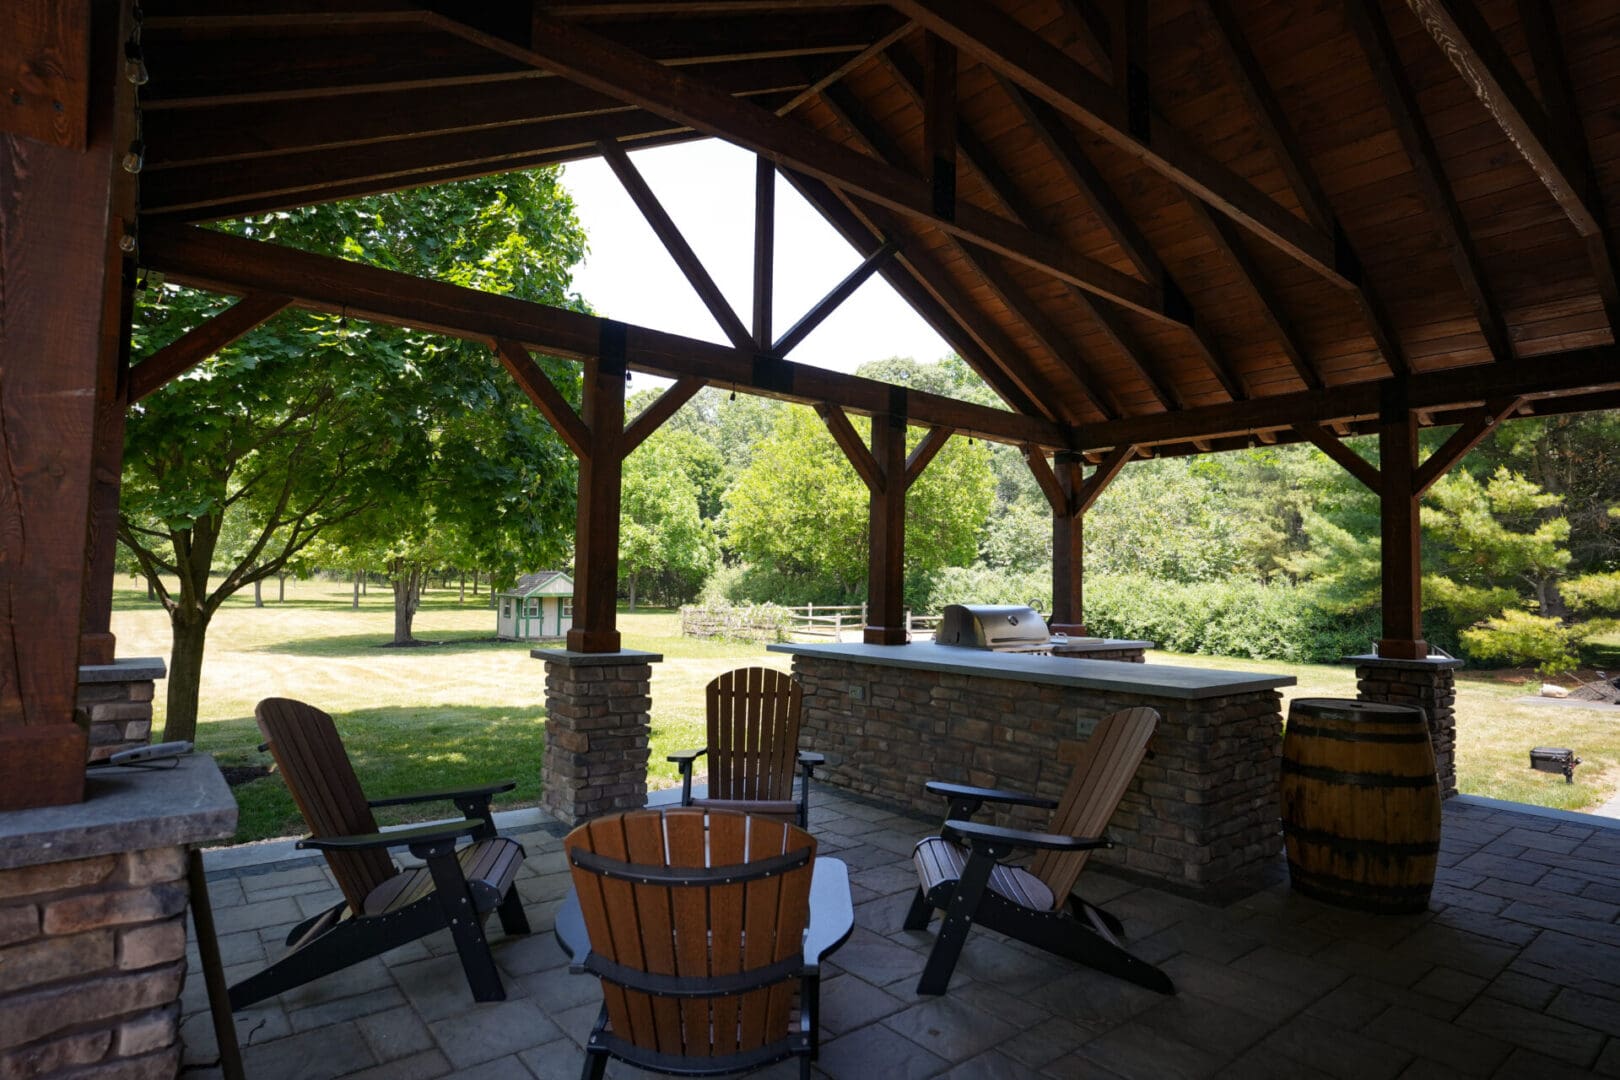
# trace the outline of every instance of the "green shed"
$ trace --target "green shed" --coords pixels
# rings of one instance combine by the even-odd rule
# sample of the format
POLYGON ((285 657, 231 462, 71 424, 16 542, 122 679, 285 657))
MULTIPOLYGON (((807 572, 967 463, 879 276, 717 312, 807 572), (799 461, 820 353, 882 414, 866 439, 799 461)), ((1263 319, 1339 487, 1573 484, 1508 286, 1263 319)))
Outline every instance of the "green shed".
POLYGON ((551 640, 564 638, 572 625, 574 583, 568 575, 559 571, 542 571, 522 576, 512 588, 498 593, 498 614, 497 637, 508 640, 551 640))

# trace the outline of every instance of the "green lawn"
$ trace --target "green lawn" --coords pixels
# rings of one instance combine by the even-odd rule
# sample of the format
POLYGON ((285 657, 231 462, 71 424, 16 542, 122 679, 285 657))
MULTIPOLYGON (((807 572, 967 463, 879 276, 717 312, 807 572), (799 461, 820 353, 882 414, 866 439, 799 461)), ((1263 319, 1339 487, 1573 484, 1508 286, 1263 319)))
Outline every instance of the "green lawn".
MULTIPOLYGON (((529 645, 491 641, 496 620, 483 595, 460 604, 455 590, 429 590, 416 621, 416 636, 435 645, 404 649, 382 647, 392 635, 391 596, 377 587, 353 610, 348 583, 288 581, 286 602, 277 603, 272 582, 264 609, 254 609, 249 592, 226 603, 211 628, 202 689, 199 744, 226 765, 265 764, 251 710, 260 698, 276 695, 302 698, 334 714, 368 793, 374 797, 502 777, 517 779, 520 787, 501 802, 531 806, 538 796, 543 724, 543 665, 528 656, 529 645)), ((1458 681, 1459 783, 1462 791, 1547 806, 1582 810, 1604 802, 1620 785, 1620 708, 1610 715, 1594 710, 1520 704, 1540 680, 1463 671, 1458 681), (1528 749, 1538 745, 1573 746, 1584 760, 1574 784, 1527 768, 1528 749)), ((653 666, 651 785, 658 788, 676 783, 675 770, 662 759, 671 750, 701 744, 705 683, 724 670, 753 663, 786 670, 788 658, 764 652, 764 646, 682 639, 674 612, 645 610, 620 615, 625 647, 663 653, 665 661, 653 666)), ((115 599, 114 628, 120 656, 168 656, 168 617, 125 577, 115 599)), ((1300 680, 1285 696, 1355 697, 1354 670, 1340 666, 1298 665, 1159 653, 1154 662, 1286 673, 1300 680)), ((240 842, 301 832, 296 809, 280 781, 270 776, 235 788, 241 808, 240 842)), ((161 682, 155 709, 159 726, 165 712, 161 682)), ((386 811, 384 823, 407 819, 400 811, 386 811)))

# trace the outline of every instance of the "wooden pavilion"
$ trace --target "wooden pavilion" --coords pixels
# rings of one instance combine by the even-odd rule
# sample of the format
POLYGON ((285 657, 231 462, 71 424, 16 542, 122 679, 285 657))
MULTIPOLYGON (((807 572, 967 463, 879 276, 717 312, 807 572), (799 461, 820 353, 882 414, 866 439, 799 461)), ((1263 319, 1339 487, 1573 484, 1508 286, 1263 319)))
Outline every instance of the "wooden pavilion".
POLYGON ((953 433, 1020 445, 1053 507, 1056 547, 1054 623, 1081 624, 1081 518, 1107 482, 1132 458, 1308 439, 1382 495, 1384 658, 1422 659, 1417 498, 1503 419, 1620 404, 1615 212, 1620 183, 1620 8, 1610 0, 1166 0, 1152 5, 1091 0, 499 0, 471 6, 404 0, 147 0, 18 0, 0 37, 7 86, 0 102, 0 432, 0 740, 23 803, 71 799, 85 750, 72 719, 79 666, 115 658, 109 621, 124 414, 144 397, 289 304, 487 342, 581 460, 572 652, 612 655, 621 459, 705 383, 813 405, 871 489, 870 643, 904 641, 900 572, 906 488, 953 433), (718 345, 199 229, 212 220, 599 155, 610 163, 725 333, 718 345), (795 364, 792 347, 872 273, 886 278, 1004 399, 992 409, 795 364), (758 153, 753 312, 729 307, 625 151, 713 135, 758 153), (779 172, 864 256, 857 270, 790 328, 771 326, 774 179, 779 172), (131 291, 140 270, 240 298, 232 308, 149 357, 128 356, 131 291), (580 360, 585 396, 577 413, 530 359, 535 350, 580 360), (625 425, 624 371, 674 378, 663 398, 625 425), (1439 451, 1418 461, 1418 428, 1457 425, 1439 451), (1377 467, 1342 446, 1343 435, 1377 432, 1377 467), (874 418, 869 447, 854 432, 848 413, 874 418), (928 432, 908 456, 907 426, 928 432))

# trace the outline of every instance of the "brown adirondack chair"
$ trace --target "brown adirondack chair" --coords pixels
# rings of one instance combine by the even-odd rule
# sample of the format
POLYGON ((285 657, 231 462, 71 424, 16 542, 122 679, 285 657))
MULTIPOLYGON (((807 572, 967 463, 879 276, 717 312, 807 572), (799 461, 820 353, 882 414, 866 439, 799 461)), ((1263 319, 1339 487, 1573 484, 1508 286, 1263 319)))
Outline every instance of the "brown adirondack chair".
POLYGON ((753 666, 728 672, 711 681, 707 688, 707 747, 670 754, 666 759, 677 765, 683 780, 682 806, 699 806, 794 817, 801 828, 808 826, 809 789, 814 769, 825 762, 823 754, 798 751, 803 689, 789 674, 753 666), (694 799, 692 793, 694 759, 707 753, 709 760, 708 796, 694 799), (798 797, 793 799, 794 765, 803 773, 798 797))
POLYGON ((504 1000, 505 992, 484 935, 483 923, 496 910, 507 935, 530 932, 520 896, 512 884, 525 853, 514 840, 497 836, 491 817, 491 796, 515 788, 515 782, 366 800, 330 716, 308 704, 272 697, 260 702, 255 711, 259 729, 312 834, 297 846, 322 850, 345 899, 294 927, 285 940, 290 951, 278 961, 229 989, 233 1012, 448 926, 476 1001, 504 1000), (372 808, 429 801, 451 801, 463 815, 462 820, 379 833, 372 808), (386 850, 405 846, 426 865, 398 869, 386 850), (458 849, 458 839, 474 841, 458 849))
POLYGON ((968 933, 975 923, 1162 993, 1174 993, 1173 984, 1161 970, 1129 954, 1118 939, 1124 930, 1118 919, 1072 894, 1091 851, 1115 846, 1102 833, 1144 756, 1160 714, 1149 708, 1133 708, 1104 717, 1086 743, 1062 800, 932 781, 925 788, 951 801, 940 835, 924 838, 913 852, 920 885, 904 925, 909 930, 925 930, 936 908, 944 910, 944 920, 917 987, 918 994, 944 994, 968 933), (1018 804, 1055 810, 1047 833, 1008 829, 969 820, 985 803, 1018 804), (1016 851, 1036 851, 1027 869, 1004 862, 1016 851))
POLYGON ((692 1076, 738 1072, 797 1056, 805 1078, 817 1048, 820 963, 852 932, 853 914, 846 867, 837 859, 815 859, 816 841, 807 832, 778 819, 697 808, 637 811, 600 818, 575 828, 564 840, 575 889, 556 915, 557 939, 572 958, 572 971, 600 976, 605 1001, 587 1044, 582 1078, 600 1080, 610 1057, 650 1070, 692 1076))

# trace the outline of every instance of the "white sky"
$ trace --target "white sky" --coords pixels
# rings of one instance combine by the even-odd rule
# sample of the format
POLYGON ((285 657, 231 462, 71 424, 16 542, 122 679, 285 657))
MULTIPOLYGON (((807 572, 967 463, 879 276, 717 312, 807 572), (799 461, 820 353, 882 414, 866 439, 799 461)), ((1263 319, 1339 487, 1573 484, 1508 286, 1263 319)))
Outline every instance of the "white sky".
MULTIPOLYGON (((574 199, 590 245, 587 259, 574 269, 573 287, 604 317, 719 343, 727 339, 606 164, 595 158, 566 165, 563 178, 574 199)), ((710 139, 633 152, 630 157, 746 327, 751 324, 755 156, 730 144, 710 139)), ((787 356, 791 360, 847 372, 868 361, 899 355, 934 362, 952 350, 876 273, 787 356)), ((779 337, 860 262, 859 256, 780 175, 776 190, 775 274, 772 331, 779 337)), ((650 378, 639 374, 635 381, 645 385, 650 378)))

